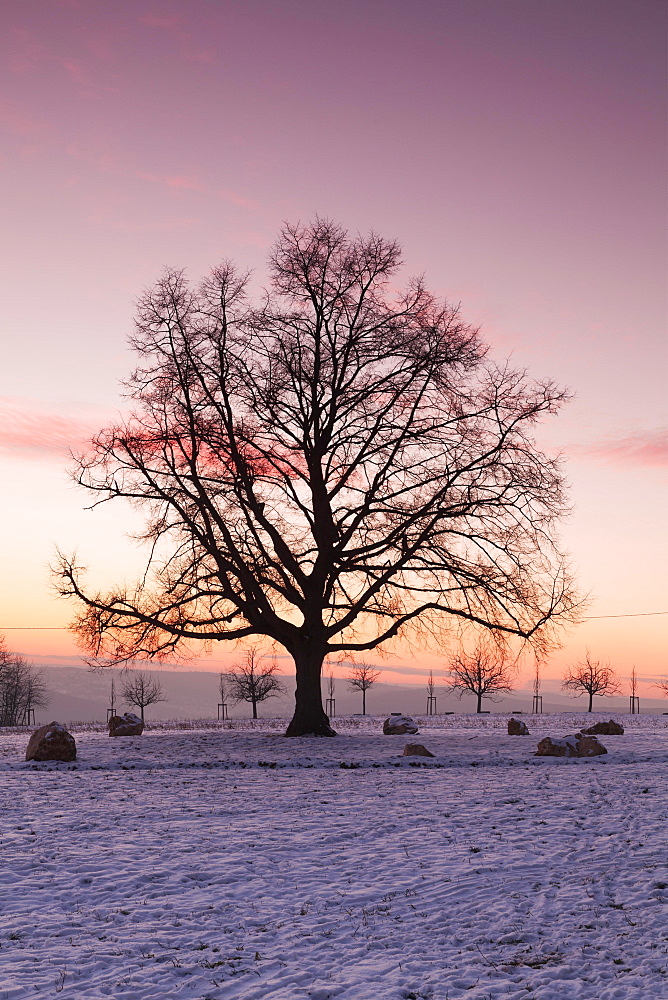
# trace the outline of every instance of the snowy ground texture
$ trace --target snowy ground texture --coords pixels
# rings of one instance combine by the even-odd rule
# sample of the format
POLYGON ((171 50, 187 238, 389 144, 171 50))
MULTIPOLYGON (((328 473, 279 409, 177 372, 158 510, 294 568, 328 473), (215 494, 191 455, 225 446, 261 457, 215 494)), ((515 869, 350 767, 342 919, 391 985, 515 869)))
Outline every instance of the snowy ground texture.
POLYGON ((112 740, 99 731, 76 732, 79 759, 73 764, 25 763, 26 733, 0 735, 1 830, 0 901, 0 1000, 40 997, 127 1000, 329 1000, 497 1000, 651 1000, 668 997, 668 871, 666 867, 668 719, 615 716, 628 727, 625 736, 600 738, 610 751, 603 757, 565 760, 532 756, 539 738, 573 733, 585 722, 606 717, 574 715, 525 716, 531 737, 505 736, 506 716, 450 716, 421 721, 419 737, 383 737, 380 719, 337 719, 339 738, 286 740, 279 735, 279 721, 196 729, 158 728, 138 737, 112 740), (399 757, 406 742, 420 740, 435 753, 434 760, 399 757))

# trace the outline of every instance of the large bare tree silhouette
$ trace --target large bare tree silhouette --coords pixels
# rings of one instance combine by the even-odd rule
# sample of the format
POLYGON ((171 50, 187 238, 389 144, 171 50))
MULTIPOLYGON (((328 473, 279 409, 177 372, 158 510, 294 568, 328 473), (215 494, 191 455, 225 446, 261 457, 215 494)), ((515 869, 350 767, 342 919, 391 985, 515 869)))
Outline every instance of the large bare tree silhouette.
POLYGON ((534 383, 523 373, 489 363, 477 331, 462 320, 456 307, 437 302, 418 278, 395 296, 389 286, 401 262, 398 245, 377 235, 351 237, 336 224, 319 219, 308 225, 285 225, 270 256, 271 288, 259 308, 248 304, 247 279, 229 264, 216 268, 197 290, 190 287, 182 273, 170 271, 140 299, 133 345, 140 361, 128 384, 136 411, 126 422, 103 430, 78 465, 77 480, 98 500, 128 499, 146 511, 149 564, 143 583, 102 593, 89 591, 73 558, 62 558, 56 570, 61 593, 78 601, 82 610, 72 626, 89 652, 110 662, 169 657, 193 640, 230 641, 266 635, 290 652, 296 667, 296 705, 287 734, 333 734, 321 703, 320 674, 326 655, 371 650, 416 627, 438 636, 459 621, 549 646, 557 625, 577 616, 577 598, 555 542, 554 523, 565 507, 558 463, 538 450, 531 433, 538 418, 559 408, 565 394, 550 382, 534 383))

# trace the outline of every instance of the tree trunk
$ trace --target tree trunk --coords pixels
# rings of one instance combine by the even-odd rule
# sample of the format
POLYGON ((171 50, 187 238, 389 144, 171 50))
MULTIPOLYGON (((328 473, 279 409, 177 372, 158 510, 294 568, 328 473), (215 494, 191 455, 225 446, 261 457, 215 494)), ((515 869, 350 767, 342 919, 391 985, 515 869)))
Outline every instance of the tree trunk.
POLYGON ((140 714, 142 723, 144 723, 144 705, 141 705, 140 708, 140 714))
POLYGON ((257 703, 255 699, 252 699, 252 716, 253 720, 258 718, 257 707, 257 703))
POLYGON ((366 691, 364 690, 362 691, 363 703, 363 715, 366 715, 366 691))
POLYGON ((593 695, 590 691, 589 696, 589 703, 588 712, 592 712, 593 699, 593 695))
POLYGON ((482 706, 482 693, 478 693, 477 696, 477 714, 480 714, 482 711, 481 704, 482 706))
POLYGON ((322 706, 321 682, 321 671, 325 651, 320 656, 303 652, 293 653, 296 671, 295 709, 293 717, 284 735, 291 737, 307 735, 328 736, 335 736, 336 734, 329 724, 329 719, 322 706))

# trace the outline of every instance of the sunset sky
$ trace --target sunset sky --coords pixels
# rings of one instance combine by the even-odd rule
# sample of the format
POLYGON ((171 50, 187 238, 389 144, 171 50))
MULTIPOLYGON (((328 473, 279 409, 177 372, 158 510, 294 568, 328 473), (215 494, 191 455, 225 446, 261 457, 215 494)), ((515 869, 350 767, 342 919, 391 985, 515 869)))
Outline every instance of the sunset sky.
MULTIPOLYGON (((64 630, 73 610, 50 593, 48 569, 55 544, 78 553, 98 584, 133 578, 140 559, 126 534, 137 518, 120 510, 83 511, 88 499, 66 479, 67 455, 124 406, 119 383, 133 363, 126 344, 138 295, 166 266, 185 267, 195 280, 225 256, 255 270, 255 288, 264 285, 266 254, 282 222, 328 215, 354 231, 374 229, 404 245, 405 275, 424 272, 430 289, 461 303, 464 318, 481 326, 494 354, 571 387, 576 399, 539 432, 544 446, 565 452, 574 509, 562 532, 594 617, 569 634, 545 671, 554 680, 588 648, 625 678, 635 663, 643 692, 667 671, 668 607, 666 389, 665 3, 661 0, 285 0, 153 0, 25 0, 3 4, 0 113, 3 207, 0 402, 0 626, 10 646, 41 662, 76 662, 77 648, 64 630)), ((397 651, 385 680, 409 679, 440 660, 397 651)), ((216 651, 211 666, 229 662, 227 652, 216 651)))

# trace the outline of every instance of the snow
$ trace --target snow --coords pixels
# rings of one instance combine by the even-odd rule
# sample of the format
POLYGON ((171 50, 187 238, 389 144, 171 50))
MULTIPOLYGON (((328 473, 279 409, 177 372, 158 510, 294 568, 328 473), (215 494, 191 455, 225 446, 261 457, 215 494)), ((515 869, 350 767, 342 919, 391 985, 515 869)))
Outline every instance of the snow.
POLYGON ((285 740, 279 733, 283 720, 147 730, 143 736, 113 739, 89 726, 75 732, 79 755, 75 763, 25 763, 26 732, 1 735, 0 1000, 38 997, 127 1000, 222 999, 229 1000, 461 1000, 651 1000, 668 997, 668 872, 666 868, 668 725, 664 717, 615 717, 628 728, 624 736, 601 738, 609 754, 591 759, 533 757, 539 738, 576 732, 588 719, 582 714, 524 717, 532 736, 507 736, 507 716, 418 718, 421 739, 436 758, 402 758, 406 736, 381 736, 382 718, 336 719, 338 738, 285 740))

